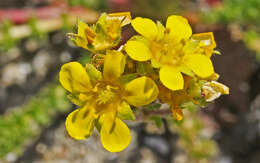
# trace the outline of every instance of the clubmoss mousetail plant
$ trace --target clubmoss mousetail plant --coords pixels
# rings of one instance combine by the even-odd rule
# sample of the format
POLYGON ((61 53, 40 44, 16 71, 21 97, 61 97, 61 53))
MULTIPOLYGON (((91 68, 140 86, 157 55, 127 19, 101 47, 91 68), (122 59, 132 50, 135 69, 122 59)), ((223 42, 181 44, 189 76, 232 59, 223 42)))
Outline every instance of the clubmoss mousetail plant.
POLYGON ((129 129, 123 120, 135 120, 135 114, 132 108, 139 109, 152 103, 168 104, 170 108, 173 118, 177 120, 183 120, 183 114, 182 110, 185 109, 185 103, 191 103, 203 107, 223 94, 229 94, 229 88, 221 83, 217 82, 219 75, 215 73, 211 58, 215 51, 216 44, 212 32, 196 34, 192 34, 192 30, 188 22, 184 17, 175 15, 169 16, 165 26, 158 21, 156 23, 150 19, 138 17, 132 20, 131 16, 129 12, 107 14, 103 13, 95 24, 90 26, 79 19, 77 23, 77 32, 67 34, 76 45, 89 51, 92 53, 92 61, 84 66, 77 62, 71 62, 64 64, 61 68, 59 75, 59 79, 62 86, 69 92, 68 98, 79 107, 68 115, 65 124, 69 135, 73 138, 81 140, 90 137, 95 127, 99 131, 101 142, 104 148, 111 152, 119 152, 125 149, 129 145, 131 138, 129 129), (121 30, 126 24, 130 24, 138 34, 131 38, 123 45, 119 49, 115 49, 118 45, 121 38, 121 30))

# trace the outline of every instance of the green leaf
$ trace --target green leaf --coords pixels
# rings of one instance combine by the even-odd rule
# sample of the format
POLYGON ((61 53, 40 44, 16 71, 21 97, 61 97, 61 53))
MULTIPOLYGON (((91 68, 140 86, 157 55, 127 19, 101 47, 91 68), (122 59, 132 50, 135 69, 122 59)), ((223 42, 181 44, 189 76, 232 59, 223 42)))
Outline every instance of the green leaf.
POLYGON ((142 75, 153 74, 155 73, 151 65, 152 64, 150 64, 146 62, 138 62, 137 73, 142 75))
POLYGON ((79 100, 79 94, 77 95, 73 94, 69 94, 68 96, 67 94, 67 98, 74 104, 80 107, 81 105, 82 107, 84 103, 83 102, 79 100))
POLYGON ((193 102, 189 101, 189 102, 182 103, 180 107, 183 109, 188 109, 190 111, 195 111, 193 110, 197 109, 197 104, 196 106, 193 102))
POLYGON ((158 128, 161 128, 162 124, 163 124, 162 119, 162 118, 157 116, 153 116, 149 119, 153 120, 158 128))
POLYGON ((120 106, 119 108, 118 106, 118 116, 120 119, 127 120, 135 120, 135 116, 131 108, 126 102, 122 102, 120 106))
POLYGON ((221 52, 217 50, 215 50, 214 49, 213 54, 220 55, 221 55, 221 52))
POLYGON ((191 69, 187 68, 189 67, 184 66, 180 66, 176 68, 178 69, 178 70, 187 75, 191 77, 194 77, 195 76, 191 69))
POLYGON ((143 107, 145 110, 155 110, 160 108, 161 106, 161 104, 159 103, 154 103, 156 102, 149 104, 143 107))
POLYGON ((95 68, 92 64, 87 64, 86 69, 87 72, 90 78, 90 80, 95 82, 101 80, 102 78, 102 73, 95 68))
POLYGON ((138 77, 136 73, 131 73, 133 74, 127 74, 120 77, 120 79, 119 79, 122 84, 125 84, 137 78, 138 77))
POLYGON ((193 79, 193 80, 190 81, 188 93, 189 93, 189 95, 195 98, 200 98, 201 96, 201 86, 202 86, 200 82, 198 84, 198 81, 193 79))

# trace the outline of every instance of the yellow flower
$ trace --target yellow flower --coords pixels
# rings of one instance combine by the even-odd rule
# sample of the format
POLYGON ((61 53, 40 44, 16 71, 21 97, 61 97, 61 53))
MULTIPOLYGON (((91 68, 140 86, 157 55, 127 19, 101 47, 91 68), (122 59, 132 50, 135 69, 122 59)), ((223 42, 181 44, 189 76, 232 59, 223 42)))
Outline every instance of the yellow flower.
POLYGON ((151 60, 152 66, 155 68, 160 68, 159 74, 160 80, 163 84, 163 85, 172 90, 179 90, 183 89, 184 81, 182 73, 191 76, 197 75, 201 78, 206 78, 213 74, 214 70, 210 57, 212 52, 210 49, 214 49, 215 45, 214 39, 212 33, 207 33, 199 35, 192 35, 192 30, 186 19, 180 16, 173 15, 168 17, 166 24, 166 28, 159 22, 156 24, 150 19, 138 17, 131 21, 133 27, 141 36, 135 36, 126 43, 125 50, 130 57, 134 60, 141 61, 146 61, 151 60))
POLYGON ((96 69, 91 65, 87 65, 85 69, 79 62, 71 62, 63 65, 59 74, 59 80, 63 87, 70 92, 69 98, 80 107, 68 115, 66 122, 66 128, 70 136, 76 139, 85 139, 92 134, 94 127, 96 127, 100 133, 101 142, 105 149, 111 152, 118 152, 123 150, 129 145, 131 138, 129 129, 121 119, 134 119, 133 114, 129 104, 135 106, 140 106, 148 104, 155 100, 158 94, 158 89, 154 81, 147 77, 140 77, 125 83, 120 80, 124 71, 125 65, 125 57, 121 52, 114 50, 108 50, 104 60, 103 74, 96 69))
POLYGON ((121 12, 119 13, 113 13, 109 14, 103 13, 100 17, 95 25, 91 26, 89 26, 81 20, 79 18, 77 24, 78 28, 77 33, 78 34, 68 33, 68 35, 74 41, 77 46, 84 48, 92 52, 102 51, 103 50, 117 46, 121 38, 121 27, 126 25, 130 23, 131 19, 131 17, 130 12, 121 12))

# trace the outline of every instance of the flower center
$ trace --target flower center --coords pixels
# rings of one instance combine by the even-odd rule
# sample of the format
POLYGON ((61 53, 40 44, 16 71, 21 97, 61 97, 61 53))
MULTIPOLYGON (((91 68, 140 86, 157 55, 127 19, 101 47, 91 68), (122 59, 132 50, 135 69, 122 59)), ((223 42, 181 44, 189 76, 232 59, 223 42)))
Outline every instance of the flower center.
POLYGON ((100 104, 105 104, 113 101, 115 97, 115 91, 114 93, 113 89, 118 89, 116 88, 115 88, 109 85, 108 85, 104 88, 106 89, 103 89, 98 92, 97 103, 100 104))
POLYGON ((171 65, 176 66, 180 65, 183 59, 183 44, 179 42, 177 43, 173 41, 166 40, 162 40, 162 42, 156 42, 151 46, 152 50, 152 54, 155 54, 151 57, 154 57, 155 60, 163 65, 171 65))

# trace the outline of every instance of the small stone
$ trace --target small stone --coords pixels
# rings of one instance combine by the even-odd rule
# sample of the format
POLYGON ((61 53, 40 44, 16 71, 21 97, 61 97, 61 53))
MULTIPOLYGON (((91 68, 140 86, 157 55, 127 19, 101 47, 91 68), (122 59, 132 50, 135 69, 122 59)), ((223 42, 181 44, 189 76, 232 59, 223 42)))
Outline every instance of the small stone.
POLYGON ((52 59, 50 55, 47 51, 43 51, 43 50, 39 52, 38 52, 34 58, 33 61, 33 67, 36 72, 37 76, 42 77, 44 77, 48 71, 48 68, 51 63, 52 59))
POLYGON ((36 146, 36 151, 43 154, 44 153, 46 152, 47 148, 47 146, 45 144, 41 143, 36 146))
POLYGON ((186 156, 183 152, 182 154, 179 154, 175 157, 174 157, 173 161, 174 159, 173 163, 188 163, 189 161, 188 156, 187 158, 187 154, 186 156))
POLYGON ((18 84, 20 85, 26 82, 27 77, 32 71, 31 65, 28 63, 23 62, 19 63, 15 63, 17 64, 11 63, 9 64, 3 68, 2 73, 2 82, 4 86, 8 86, 14 84, 18 84))
POLYGON ((5 158, 7 162, 11 163, 16 161, 17 159, 17 155, 13 153, 9 153, 5 156, 7 157, 5 158))
POLYGON ((153 137, 149 136, 151 137, 145 137, 144 140, 144 144, 149 147, 153 149, 155 151, 156 151, 162 155, 166 155, 170 152, 170 148, 169 144, 166 140, 161 137, 157 136, 159 137, 153 137))
POLYGON ((59 32, 55 34, 54 34, 51 40, 53 44, 58 44, 62 43, 62 42, 64 39, 65 38, 64 33, 59 32))
POLYGON ((25 47, 27 51, 32 52, 36 51, 39 46, 36 40, 35 39, 31 39, 29 40, 25 43, 25 47))
POLYGON ((140 163, 156 163, 156 156, 154 154, 150 149, 146 148, 143 148, 139 151, 141 152, 141 156, 140 163))
POLYGON ((248 92, 249 88, 250 90, 250 85, 249 87, 248 83, 244 82, 241 82, 239 85, 239 87, 240 91, 244 93, 247 92, 248 92))
POLYGON ((60 59, 62 63, 64 63, 70 61, 71 59, 72 58, 70 53, 66 51, 63 51, 60 56, 60 59))

